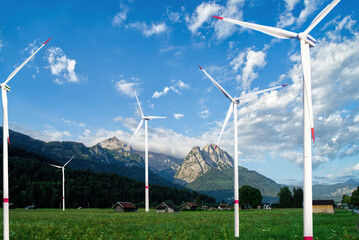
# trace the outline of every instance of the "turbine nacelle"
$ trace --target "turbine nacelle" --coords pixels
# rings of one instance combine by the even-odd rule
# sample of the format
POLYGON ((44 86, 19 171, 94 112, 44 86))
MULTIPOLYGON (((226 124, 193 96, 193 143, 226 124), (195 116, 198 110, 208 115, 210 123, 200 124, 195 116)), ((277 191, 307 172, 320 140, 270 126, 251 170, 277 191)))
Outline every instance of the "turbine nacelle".
POLYGON ((8 85, 4 84, 0 84, 0 88, 4 88, 8 93, 10 91, 10 87, 8 85))
POLYGON ((310 47, 314 47, 315 46, 317 42, 316 41, 313 37, 308 34, 304 33, 306 32, 302 32, 297 35, 297 39, 300 41, 305 41, 305 43, 309 44, 310 47))

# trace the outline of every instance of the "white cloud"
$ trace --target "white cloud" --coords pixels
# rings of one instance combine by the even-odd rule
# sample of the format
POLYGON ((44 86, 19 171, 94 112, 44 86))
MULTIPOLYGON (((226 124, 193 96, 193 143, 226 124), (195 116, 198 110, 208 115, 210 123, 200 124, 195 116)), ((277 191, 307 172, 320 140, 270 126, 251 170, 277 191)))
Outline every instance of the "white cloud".
POLYGON ((126 6, 122 4, 120 5, 121 9, 113 18, 112 22, 113 26, 121 26, 122 22, 126 20, 127 18, 127 13, 129 12, 129 8, 126 6))
POLYGON ((182 94, 181 93, 179 90, 185 89, 189 89, 190 88, 189 85, 180 80, 177 81, 173 80, 172 79, 173 86, 167 87, 169 86, 164 87, 162 91, 155 91, 155 92, 152 96, 152 98, 158 98, 164 96, 166 96, 170 90, 178 94, 182 94))
POLYGON ((173 114, 173 115, 176 120, 178 120, 184 117, 184 115, 182 114, 177 113, 173 114))
POLYGON ((304 3, 305 7, 301 12, 297 20, 297 22, 299 25, 303 24, 312 13, 318 10, 318 6, 320 2, 319 0, 304 0, 304 3))
POLYGON ((207 109, 203 110, 200 112, 200 114, 201 118, 206 119, 210 116, 210 111, 207 109))
POLYGON ((299 1, 300 0, 284 0, 284 1, 286 4, 286 9, 290 11, 292 11, 296 5, 299 1))
POLYGON ((62 141, 67 138, 71 137, 71 134, 67 131, 60 131, 54 128, 53 126, 47 125, 46 128, 41 135, 41 139, 45 141, 62 141))
POLYGON ((165 23, 163 22, 155 24, 156 23, 151 23, 151 26, 147 25, 147 23, 143 22, 134 22, 136 23, 131 23, 126 26, 128 28, 133 28, 138 30, 141 31, 144 36, 149 37, 153 35, 157 35, 168 32, 169 30, 169 29, 165 23))
POLYGON ((188 28, 192 33, 193 34, 197 33, 198 29, 203 25, 203 23, 209 20, 210 16, 214 14, 220 10, 220 6, 217 4, 213 2, 209 3, 204 2, 199 5, 196 8, 195 12, 190 16, 186 16, 186 20, 188 28))
POLYGON ((242 73, 236 77, 237 81, 241 84, 244 90, 248 90, 250 87, 251 83, 254 79, 258 77, 258 73, 255 72, 255 70, 263 68, 266 64, 267 62, 265 61, 266 53, 263 51, 257 51, 257 52, 250 49, 246 49, 244 52, 240 52, 237 57, 236 57, 232 60, 230 64, 233 68, 233 70, 237 72, 239 71, 242 73))
POLYGON ((4 46, 3 42, 4 41, 0 40, 0 52, 4 46))
POLYGON ((51 70, 51 74, 58 77, 53 81, 56 83, 61 85, 62 84, 67 82, 74 83, 79 83, 81 77, 78 76, 75 71, 76 61, 76 60, 68 58, 65 54, 64 54, 62 49, 58 47, 51 47, 47 52, 47 60, 50 65, 48 66, 51 70))
POLYGON ((67 120, 69 119, 62 118, 61 120, 66 123, 68 124, 75 125, 80 127, 84 127, 87 126, 83 123, 79 123, 75 121, 67 120))
POLYGON ((115 85, 115 87, 120 93, 121 94, 128 97, 134 97, 134 88, 136 88, 138 86, 139 82, 138 83, 139 79, 137 78, 133 77, 129 80, 125 79, 121 79, 121 80, 116 82, 115 85))

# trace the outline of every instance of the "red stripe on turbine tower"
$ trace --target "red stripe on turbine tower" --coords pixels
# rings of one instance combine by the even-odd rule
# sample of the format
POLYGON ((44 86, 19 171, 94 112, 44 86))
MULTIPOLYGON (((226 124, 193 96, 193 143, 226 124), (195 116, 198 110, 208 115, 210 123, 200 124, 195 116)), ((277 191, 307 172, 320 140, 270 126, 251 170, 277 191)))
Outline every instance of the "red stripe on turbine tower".
POLYGON ((8 203, 9 201, 9 199, 8 198, 4 198, 3 201, 4 203, 8 203))
POLYGON ((314 143, 315 141, 314 128, 311 128, 311 129, 313 140, 314 143))

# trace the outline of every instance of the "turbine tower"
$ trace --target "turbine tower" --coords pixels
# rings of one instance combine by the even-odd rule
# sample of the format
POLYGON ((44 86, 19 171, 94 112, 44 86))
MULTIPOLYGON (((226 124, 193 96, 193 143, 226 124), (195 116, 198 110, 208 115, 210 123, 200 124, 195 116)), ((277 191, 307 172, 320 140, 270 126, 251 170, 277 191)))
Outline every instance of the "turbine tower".
POLYGON ((312 104, 311 83, 311 69, 309 48, 316 46, 316 41, 313 37, 309 35, 310 32, 341 0, 335 0, 321 11, 304 32, 296 33, 278 28, 266 26, 235 20, 229 18, 213 16, 214 18, 259 31, 272 36, 283 39, 298 39, 300 43, 303 75, 303 120, 304 124, 303 133, 303 153, 304 175, 303 179, 304 191, 303 217, 304 219, 303 223, 304 225, 303 230, 304 240, 313 240, 312 200, 312 164, 311 141, 311 135, 315 143, 312 104))
POLYGON ((44 43, 38 49, 10 74, 6 80, 0 85, 2 97, 3 111, 3 231, 4 229, 3 235, 4 239, 9 240, 9 198, 8 165, 8 144, 10 144, 9 136, 8 115, 8 111, 7 94, 10 90, 10 88, 7 84, 21 69, 26 63, 32 59, 37 52, 49 42, 51 38, 44 43))
POLYGON ((148 174, 148 136, 147 125, 147 121, 154 119, 157 119, 166 118, 168 117, 150 116, 144 116, 141 106, 136 93, 135 89, 134 88, 134 92, 141 114, 141 120, 130 141, 128 145, 129 146, 130 146, 134 138, 141 127, 143 123, 144 119, 145 121, 145 211, 148 212, 149 212, 149 193, 148 174))
POLYGON ((69 160, 62 166, 61 166, 50 164, 51 166, 62 169, 62 187, 63 197, 62 195, 63 203, 63 211, 65 211, 65 166, 76 156, 74 156, 69 160))
POLYGON ((231 97, 205 70, 199 66, 199 67, 204 73, 212 82, 231 102, 219 136, 216 144, 215 149, 216 149, 218 145, 226 125, 233 111, 234 112, 233 116, 234 128, 234 208, 234 212, 235 218, 234 222, 235 232, 235 237, 239 237, 239 195, 238 172, 238 144, 237 121, 237 106, 240 102, 240 100, 254 96, 266 92, 287 86, 287 84, 267 89, 255 92, 252 92, 236 98, 231 97))
POLYGON ((239 25, 245 27, 279 38, 286 39, 298 39, 300 43, 300 51, 302 60, 303 78, 303 121, 304 125, 303 132, 303 156, 304 172, 303 177, 304 193, 303 216, 303 238, 306 240, 313 240, 313 209, 312 177, 312 152, 310 136, 312 133, 313 142, 315 142, 314 134, 313 111, 312 104, 311 73, 309 48, 316 46, 316 41, 309 33, 341 0, 335 0, 321 11, 304 32, 298 33, 291 32, 283 29, 244 22, 228 18, 213 16, 214 18, 239 25))

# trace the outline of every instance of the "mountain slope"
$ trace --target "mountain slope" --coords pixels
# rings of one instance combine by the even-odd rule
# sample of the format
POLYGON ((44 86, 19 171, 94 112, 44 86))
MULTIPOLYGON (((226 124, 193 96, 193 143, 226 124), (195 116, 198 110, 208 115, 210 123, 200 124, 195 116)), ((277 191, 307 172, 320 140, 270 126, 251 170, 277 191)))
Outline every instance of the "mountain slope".
MULTIPOLYGON (((10 130, 10 149, 13 147, 18 147, 26 150, 30 152, 35 152, 50 158, 62 164, 75 155, 74 160, 70 162, 69 166, 72 168, 81 169, 89 169, 98 172, 116 173, 142 182, 144 181, 144 166, 143 161, 138 154, 111 148, 111 145, 114 139, 110 139, 89 148, 82 143, 66 141, 63 142, 57 141, 47 143, 39 140, 34 139, 26 135, 10 130)), ((182 188, 184 188, 177 184, 173 184, 172 181, 166 179, 160 176, 151 170, 149 172, 149 180, 150 184, 157 184, 182 188)), ((2 126, 1 128, 1 137, 2 135, 2 126)))

